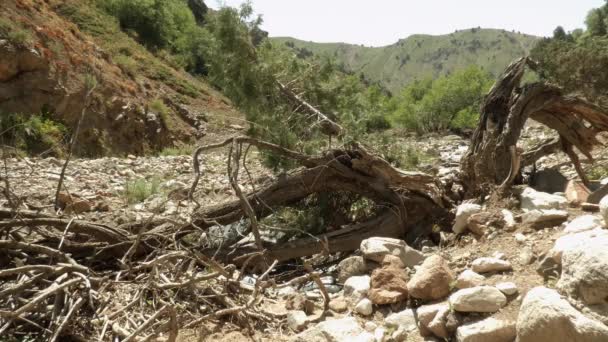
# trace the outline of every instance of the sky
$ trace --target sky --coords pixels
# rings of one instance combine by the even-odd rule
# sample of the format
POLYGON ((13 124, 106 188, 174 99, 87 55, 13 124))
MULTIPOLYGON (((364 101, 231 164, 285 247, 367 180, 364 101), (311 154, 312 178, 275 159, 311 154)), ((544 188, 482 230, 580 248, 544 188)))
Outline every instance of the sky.
MULTIPOLYGON (((254 11, 263 15, 264 23, 262 28, 269 32, 270 36, 289 36, 308 41, 323 42, 342 42, 372 46, 382 46, 391 44, 412 34, 447 34, 455 31, 475 27, 507 29, 540 36, 550 36, 557 25, 563 26, 567 31, 584 26, 584 19, 589 10, 601 6, 605 0, 412 0, 252 0, 254 11)), ((224 3, 230 6, 237 6, 246 0, 205 0, 206 4, 216 9, 224 3)))

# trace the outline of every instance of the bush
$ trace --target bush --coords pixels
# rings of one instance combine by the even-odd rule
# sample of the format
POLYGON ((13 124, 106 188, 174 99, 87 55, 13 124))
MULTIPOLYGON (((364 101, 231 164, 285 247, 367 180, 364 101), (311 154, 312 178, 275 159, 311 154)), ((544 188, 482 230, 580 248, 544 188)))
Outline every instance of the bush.
POLYGON ((171 147, 167 147, 162 150, 159 152, 159 156, 179 156, 190 155, 194 154, 195 146, 189 145, 182 145, 184 146, 171 147))
POLYGON ((171 110, 170 109, 170 108, 165 105, 163 101, 159 99, 156 99, 149 103, 148 110, 152 112, 153 113, 158 114, 163 123, 164 123, 166 127, 170 121, 169 115, 171 110))
POLYGON ((21 27, 16 23, 4 18, 0 18, 0 37, 6 37, 10 41, 17 45, 26 46, 33 45, 34 39, 32 32, 21 27))
POLYGON ((143 179, 139 179, 132 181, 127 182, 124 193, 124 196, 128 204, 140 203, 144 201, 151 196, 159 193, 160 191, 161 179, 156 177, 149 180, 143 179))
POLYGON ((0 138, 5 145, 13 147, 18 151, 24 152, 30 155, 48 155, 61 156, 63 152, 65 137, 67 133, 67 129, 61 124, 50 119, 43 114, 28 116, 14 113, 8 114, 0 113, 0 138))

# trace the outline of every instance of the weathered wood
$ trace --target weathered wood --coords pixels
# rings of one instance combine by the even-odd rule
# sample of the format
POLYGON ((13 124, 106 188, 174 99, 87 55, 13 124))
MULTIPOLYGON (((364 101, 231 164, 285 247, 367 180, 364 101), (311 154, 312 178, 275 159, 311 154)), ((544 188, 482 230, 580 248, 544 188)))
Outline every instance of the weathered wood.
POLYGON ((474 133, 471 145, 462 162, 462 180, 468 198, 487 195, 499 184, 509 183, 514 177, 509 177, 512 163, 512 148, 516 147, 522 131, 528 119, 533 119, 556 131, 560 137, 560 141, 553 141, 542 145, 531 151, 523 153, 521 160, 521 166, 529 165, 543 156, 558 151, 566 152, 576 168, 583 182, 589 183, 580 165, 579 158, 573 147, 592 161, 591 152, 599 143, 596 137, 597 133, 608 130, 608 113, 603 109, 581 98, 565 95, 560 87, 540 82, 519 86, 527 65, 533 68, 539 67, 528 58, 521 58, 508 66, 504 73, 490 91, 481 107, 480 123, 474 133))

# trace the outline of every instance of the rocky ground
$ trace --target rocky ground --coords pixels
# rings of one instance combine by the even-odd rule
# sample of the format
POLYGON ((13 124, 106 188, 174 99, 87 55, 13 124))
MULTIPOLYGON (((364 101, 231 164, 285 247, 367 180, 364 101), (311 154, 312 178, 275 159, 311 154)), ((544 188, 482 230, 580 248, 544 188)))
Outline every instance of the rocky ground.
MULTIPOLYGON (((581 209, 581 192, 572 187, 564 188, 577 175, 561 156, 542 159, 540 167, 557 166, 565 180, 562 191, 550 194, 522 186, 511 207, 492 210, 473 203, 465 203, 458 208, 453 233, 446 233, 440 246, 426 245, 419 252, 397 239, 373 238, 363 241, 360 249, 337 264, 319 269, 323 274, 322 280, 331 297, 329 317, 319 318, 323 301, 318 288, 312 283, 269 289, 263 304, 270 310, 287 318, 271 330, 257 333, 257 340, 330 341, 515 341, 602 341, 608 341, 608 200, 586 212, 581 209)), ((187 223, 196 207, 185 198, 193 178, 191 156, 145 157, 130 156, 126 158, 76 159, 70 162, 61 199, 63 208, 60 215, 115 225, 157 217, 187 223)), ((11 189, 17 194, 24 208, 54 213, 53 199, 63 161, 55 159, 7 159, 3 173, 8 176, 11 189)), ((456 171, 459 158, 466 150, 466 141, 456 136, 408 140, 409 144, 435 157, 422 167, 444 178, 456 171)), ((220 203, 235 196, 226 176, 225 152, 219 151, 204 157, 203 176, 196 197, 202 206, 220 203)), ((188 341, 203 340, 235 341, 248 340, 243 333, 233 329, 229 321, 218 325, 210 323, 201 330, 188 330, 181 333, 181 338, 188 341)), ((273 174, 263 167, 253 151, 248 168, 252 178, 243 173, 240 183, 248 190, 273 174)), ((531 144, 544 138, 545 130, 532 127, 524 135, 531 144)), ((558 182, 551 176, 547 176, 536 189, 558 182)), ((244 286, 254 278, 244 277, 244 286)), ((601 150, 597 159, 602 162, 601 150)))

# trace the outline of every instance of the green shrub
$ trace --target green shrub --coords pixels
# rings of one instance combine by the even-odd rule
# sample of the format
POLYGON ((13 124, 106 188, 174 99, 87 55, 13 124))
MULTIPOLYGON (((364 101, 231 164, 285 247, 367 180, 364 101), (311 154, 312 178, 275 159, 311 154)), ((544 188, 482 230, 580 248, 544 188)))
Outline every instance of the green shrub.
POLYGON ((179 156, 190 155, 194 154, 195 146, 189 145, 181 145, 183 146, 171 147, 167 147, 162 150, 159 152, 159 156, 179 156))
POLYGON ((34 38, 31 31, 25 29, 20 26, 16 23, 4 18, 0 18, 0 37, 6 37, 10 41, 18 45, 27 46, 33 44, 34 38))
POLYGON ((65 138, 68 130, 60 123, 56 122, 49 118, 44 114, 40 114, 28 116, 21 114, 6 114, 0 113, 0 139, 8 146, 14 147, 16 150, 24 152, 30 155, 48 155, 60 156, 63 154, 65 138))
POLYGON ((158 177, 154 177, 149 180, 143 179, 139 179, 132 181, 127 182, 125 187, 124 196, 126 200, 129 204, 141 203, 151 196, 159 193, 162 180, 158 177))
POLYGON ((169 121, 170 108, 166 106, 162 100, 160 99, 156 99, 149 103, 148 109, 152 112, 159 115, 162 121, 165 125, 167 125, 169 121))
POLYGON ((132 78, 134 78, 137 74, 137 67, 138 69, 137 63, 132 57, 124 55, 119 55, 113 58, 113 59, 116 64, 121 70, 132 78))

